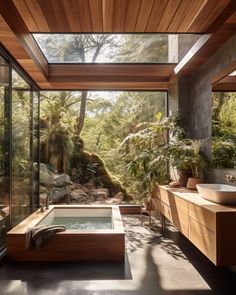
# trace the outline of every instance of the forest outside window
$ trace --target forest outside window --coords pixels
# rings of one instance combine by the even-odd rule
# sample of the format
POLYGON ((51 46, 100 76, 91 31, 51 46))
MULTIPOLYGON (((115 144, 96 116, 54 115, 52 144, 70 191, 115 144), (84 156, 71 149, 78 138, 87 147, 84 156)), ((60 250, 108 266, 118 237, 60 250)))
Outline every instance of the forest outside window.
POLYGON ((47 34, 38 34, 32 34, 49 63, 177 63, 195 43, 201 35, 197 34, 143 34, 47 34))

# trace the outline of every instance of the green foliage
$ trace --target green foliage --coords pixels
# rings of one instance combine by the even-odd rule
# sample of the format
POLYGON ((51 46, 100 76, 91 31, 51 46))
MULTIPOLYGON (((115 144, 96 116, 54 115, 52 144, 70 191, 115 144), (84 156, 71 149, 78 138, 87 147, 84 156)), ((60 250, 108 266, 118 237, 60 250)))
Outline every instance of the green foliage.
POLYGON ((236 94, 230 92, 222 93, 213 93, 213 102, 212 125, 212 159, 213 163, 216 168, 236 168, 236 94))

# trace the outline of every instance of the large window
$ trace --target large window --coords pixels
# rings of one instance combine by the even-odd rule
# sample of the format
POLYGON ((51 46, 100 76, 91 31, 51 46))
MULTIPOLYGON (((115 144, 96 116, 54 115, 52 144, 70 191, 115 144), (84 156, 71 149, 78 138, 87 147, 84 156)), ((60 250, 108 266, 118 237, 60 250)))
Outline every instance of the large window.
POLYGON ((25 218, 38 207, 38 180, 39 174, 38 170, 39 154, 39 95, 34 85, 23 73, 11 59, 5 51, 1 47, 0 64, 0 256, 5 244, 5 238, 7 231, 25 218))
POLYGON ((9 107, 9 65, 7 61, 0 56, 0 252, 5 243, 5 235, 9 228, 10 224, 10 220, 9 216, 10 210, 9 208, 10 204, 9 187, 10 189, 9 168, 9 107))
MULTIPOLYGON (((150 173, 149 165, 155 158, 154 148, 164 140, 157 131, 159 120, 161 116, 165 117, 167 96, 166 92, 122 91, 91 91, 87 92, 59 91, 48 92, 41 92, 41 118, 40 122, 41 140, 41 192, 43 197, 45 191, 50 190, 50 201, 54 203, 90 204, 98 202, 105 203, 115 197, 117 193, 121 192, 125 195, 124 202, 129 201, 128 194, 133 196, 135 202, 144 194, 150 173), (64 181, 52 184, 51 179, 54 172, 54 178, 58 178, 55 174, 64 173, 64 181), (67 182, 69 178, 73 183, 67 182)), ((153 165, 151 169, 155 170, 153 165)))
POLYGON ((12 210, 13 226, 26 217, 30 212, 31 206, 30 202, 31 180, 32 169, 31 154, 31 123, 32 119, 31 114, 31 93, 29 84, 15 71, 13 69, 12 76, 12 151, 12 210))

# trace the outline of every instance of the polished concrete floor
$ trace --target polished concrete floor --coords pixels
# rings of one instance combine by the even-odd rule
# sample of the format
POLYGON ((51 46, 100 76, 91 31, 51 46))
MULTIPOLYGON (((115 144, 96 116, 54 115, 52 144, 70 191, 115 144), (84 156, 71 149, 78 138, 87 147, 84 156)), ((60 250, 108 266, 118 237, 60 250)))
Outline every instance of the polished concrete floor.
POLYGON ((141 227, 139 216, 123 216, 126 230, 126 243, 127 253, 125 263, 56 263, 52 264, 26 263, 11 263, 6 260, 0 262, 0 295, 109 295, 160 295, 210 295, 214 294, 231 295, 236 294, 236 274, 226 268, 217 268, 186 239, 170 225, 164 235, 159 234, 160 229, 158 223, 154 231, 141 227))

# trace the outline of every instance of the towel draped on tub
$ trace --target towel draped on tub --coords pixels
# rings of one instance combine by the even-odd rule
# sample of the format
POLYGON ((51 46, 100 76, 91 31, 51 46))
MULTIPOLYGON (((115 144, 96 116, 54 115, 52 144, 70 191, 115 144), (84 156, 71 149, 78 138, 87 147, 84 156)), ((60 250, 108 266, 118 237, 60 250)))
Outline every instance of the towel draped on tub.
POLYGON ((26 249, 31 249, 40 248, 45 241, 47 241, 47 240, 58 232, 61 232, 66 230, 66 226, 62 225, 39 225, 27 229, 26 234, 26 249))

